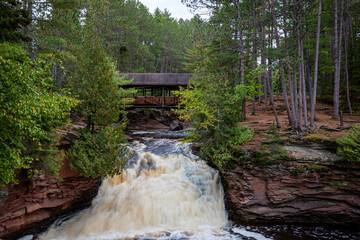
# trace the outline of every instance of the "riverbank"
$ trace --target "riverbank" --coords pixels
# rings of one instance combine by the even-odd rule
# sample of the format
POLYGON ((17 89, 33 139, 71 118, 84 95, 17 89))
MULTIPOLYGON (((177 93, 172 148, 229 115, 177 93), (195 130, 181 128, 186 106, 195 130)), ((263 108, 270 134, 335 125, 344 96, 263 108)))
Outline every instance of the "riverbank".
POLYGON ((226 208, 229 214, 229 218, 237 222, 271 222, 288 223, 327 224, 339 226, 357 225, 360 221, 360 167, 351 165, 339 158, 332 152, 313 144, 307 145, 285 144, 277 145, 276 148, 285 150, 289 154, 289 158, 279 158, 275 160, 274 155, 271 156, 274 160, 265 159, 259 160, 256 152, 249 153, 252 160, 235 163, 231 169, 221 171, 222 180, 225 191, 225 198, 226 208))
MULTIPOLYGON (((221 170, 220 174, 225 192, 225 205, 230 220, 238 224, 252 226, 258 225, 265 226, 276 223, 283 227, 283 223, 304 224, 332 225, 338 227, 356 225, 360 220, 360 169, 344 161, 335 154, 336 148, 333 138, 342 134, 338 131, 332 131, 325 137, 319 137, 319 131, 330 131, 319 127, 317 131, 299 135, 283 129, 274 129, 271 124, 266 124, 267 128, 262 131, 255 131, 256 137, 242 149, 245 158, 229 163, 226 169, 221 170)), ((3 195, 0 203, 5 207, 0 216, 1 233, 0 238, 11 239, 22 234, 29 229, 36 232, 34 226, 40 224, 44 230, 58 216, 67 212, 80 209, 95 196, 98 188, 98 182, 80 177, 69 169, 66 161, 59 175, 65 180, 61 182, 50 181, 43 176, 39 176, 32 181, 28 180, 21 181, 19 185, 8 188, 8 195, 3 195)), ((129 124, 129 140, 145 137, 164 138, 179 138, 184 137, 185 130, 179 131, 170 131, 168 124, 177 120, 175 114, 163 111, 160 119, 156 111, 139 112, 133 118, 133 125, 129 124), (169 117, 166 124, 160 122, 169 117)), ((209 161, 209 165, 215 166, 209 161)))
MULTIPOLYGON (((0 203, 0 239, 15 239, 25 234, 30 234, 37 233, 44 230, 55 220, 60 216, 75 211, 82 209, 88 206, 92 199, 96 196, 100 182, 99 180, 86 178, 81 176, 70 169, 69 162, 65 159, 59 172, 59 178, 63 179, 60 182, 42 175, 35 175, 31 180, 26 176, 20 176, 19 184, 10 184, 1 190, 0 203)), ((60 144, 59 148, 65 150, 69 148, 71 143, 70 141, 63 139, 60 144)))
MULTIPOLYGON (((344 134, 349 125, 342 129, 339 120, 331 118, 332 106, 320 102, 317 107, 315 128, 307 128, 302 132, 293 132, 288 124, 286 110, 283 105, 283 100, 279 97, 275 97, 275 104, 278 114, 281 128, 277 128, 275 124, 272 110, 264 111, 264 104, 255 104, 255 115, 247 114, 247 120, 240 123, 254 129, 254 138, 239 149, 243 154, 237 161, 229 162, 226 168, 220 171, 225 191, 225 201, 230 219, 239 222, 282 222, 292 222, 312 224, 329 224, 338 226, 357 225, 360 221, 360 166, 352 164, 338 156, 336 140, 344 134)), ((247 102, 247 110, 251 109, 251 103, 247 102)))

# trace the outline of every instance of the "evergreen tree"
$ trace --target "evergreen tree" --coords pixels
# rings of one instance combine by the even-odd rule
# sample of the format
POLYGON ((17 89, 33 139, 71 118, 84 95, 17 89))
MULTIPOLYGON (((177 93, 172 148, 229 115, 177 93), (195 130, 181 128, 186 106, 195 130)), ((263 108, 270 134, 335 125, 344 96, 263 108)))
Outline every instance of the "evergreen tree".
POLYGON ((30 37, 24 33, 25 27, 30 24, 31 20, 28 16, 28 12, 21 7, 20 1, 16 0, 2 0, 0 3, 0 41, 4 42, 6 41, 11 42, 30 41, 30 37))

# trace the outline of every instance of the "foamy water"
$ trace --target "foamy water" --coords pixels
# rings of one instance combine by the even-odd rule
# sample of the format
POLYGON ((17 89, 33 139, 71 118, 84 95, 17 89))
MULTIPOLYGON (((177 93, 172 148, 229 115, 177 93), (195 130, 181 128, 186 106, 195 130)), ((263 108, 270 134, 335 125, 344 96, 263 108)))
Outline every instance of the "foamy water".
POLYGON ((121 175, 106 179, 102 183, 97 196, 93 201, 91 207, 83 211, 65 222, 57 223, 41 236, 41 239, 92 239, 151 238, 165 239, 172 238, 178 239, 182 238, 193 239, 217 239, 232 238, 230 234, 222 229, 227 225, 227 216, 224 205, 224 194, 218 171, 211 168, 204 162, 193 155, 188 144, 183 144, 179 141, 162 139, 158 140, 149 139, 144 143, 134 143, 131 148, 135 151, 135 157, 129 162, 121 175))

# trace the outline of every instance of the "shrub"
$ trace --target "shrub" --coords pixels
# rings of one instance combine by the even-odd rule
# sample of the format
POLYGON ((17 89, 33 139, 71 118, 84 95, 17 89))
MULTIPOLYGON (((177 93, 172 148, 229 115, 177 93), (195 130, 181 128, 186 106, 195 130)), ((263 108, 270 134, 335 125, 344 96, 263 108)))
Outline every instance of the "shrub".
POLYGON ((348 134, 344 135, 336 141, 339 146, 338 145, 337 153, 341 156, 342 156, 348 161, 354 163, 360 163, 360 126, 355 126, 355 125, 346 133, 348 134))
POLYGON ((56 176, 62 159, 63 154, 59 153, 56 143, 59 139, 60 135, 56 130, 65 124, 71 108, 77 104, 76 100, 67 96, 65 92, 60 93, 52 91, 54 87, 51 70, 53 61, 47 61, 52 56, 40 57, 35 59, 31 59, 27 56, 27 52, 19 45, 15 45, 7 43, 0 43, 0 139, 0 186, 17 181, 16 174, 22 169, 26 169, 30 177, 35 173, 41 172, 56 176))
POLYGON ((121 127, 107 126, 94 133, 86 129, 79 130, 80 139, 75 141, 72 147, 69 151, 67 155, 70 161, 71 169, 86 177, 90 177, 95 178, 100 177, 113 176, 117 174, 120 174, 125 164, 132 156, 125 144, 125 140, 123 130, 121 127))
POLYGON ((247 127, 247 126, 240 125, 229 129, 223 133, 218 133, 214 139, 210 139, 211 142, 205 143, 202 148, 202 153, 204 157, 211 158, 215 163, 221 170, 227 169, 232 167, 232 160, 236 160, 240 155, 240 147, 246 143, 252 140, 254 132, 254 130, 247 127))

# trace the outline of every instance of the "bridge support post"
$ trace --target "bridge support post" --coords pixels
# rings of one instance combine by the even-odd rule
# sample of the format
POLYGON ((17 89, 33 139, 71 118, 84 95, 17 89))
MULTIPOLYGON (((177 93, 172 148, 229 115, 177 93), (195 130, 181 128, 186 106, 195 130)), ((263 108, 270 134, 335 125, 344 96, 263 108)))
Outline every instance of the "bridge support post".
POLYGON ((162 108, 164 108, 165 104, 165 94, 164 87, 162 87, 162 108))

